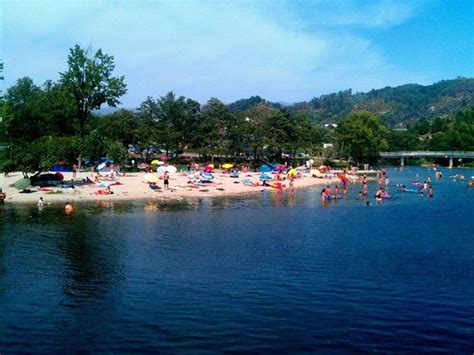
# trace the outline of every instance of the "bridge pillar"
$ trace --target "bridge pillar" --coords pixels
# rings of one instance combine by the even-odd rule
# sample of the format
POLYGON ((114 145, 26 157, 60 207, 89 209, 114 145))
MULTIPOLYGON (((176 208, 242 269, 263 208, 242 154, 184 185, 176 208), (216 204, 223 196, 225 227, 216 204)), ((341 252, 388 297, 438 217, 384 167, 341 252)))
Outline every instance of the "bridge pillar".
POLYGON ((401 157, 400 164, 401 167, 404 167, 404 157, 401 157))
POLYGON ((453 168, 453 159, 451 156, 449 159, 449 167, 450 169, 453 168))

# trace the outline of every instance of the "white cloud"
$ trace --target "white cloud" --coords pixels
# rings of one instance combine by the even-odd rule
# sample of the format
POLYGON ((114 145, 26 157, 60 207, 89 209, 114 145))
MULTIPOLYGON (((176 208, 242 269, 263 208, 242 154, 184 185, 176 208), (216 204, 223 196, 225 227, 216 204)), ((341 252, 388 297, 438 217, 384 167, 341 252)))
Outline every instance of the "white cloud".
MULTIPOLYGON (((28 75, 40 82, 50 78, 58 79, 57 73, 65 69, 68 48, 78 43, 84 46, 91 45, 115 56, 117 66, 116 73, 125 75, 129 91, 123 101, 126 106, 137 105, 149 95, 157 97, 173 89, 176 93, 204 102, 211 97, 217 97, 227 102, 252 95, 258 94, 271 100, 296 101, 307 99, 320 94, 351 87, 359 90, 416 80, 426 82, 428 77, 404 72, 387 64, 379 50, 369 39, 357 36, 348 31, 339 31, 319 25, 309 31, 297 21, 307 21, 308 12, 303 18, 296 12, 291 12, 287 2, 274 3, 177 1, 145 1, 141 2, 125 1, 104 2, 100 1, 36 2, 19 2, 7 1, 4 5, 6 22, 5 39, 0 57, 4 57, 7 84, 11 85, 19 77, 28 75)), ((385 1, 374 5, 366 5, 367 13, 358 8, 340 16, 340 24, 361 24, 367 27, 367 20, 375 13, 383 15, 378 23, 394 23, 409 15, 410 10, 400 11, 400 6, 385 1), (396 9, 399 17, 392 15, 396 9)), ((335 17, 325 16, 325 22, 335 25, 335 17)), ((317 2, 322 5, 327 6, 327 2, 317 2)))

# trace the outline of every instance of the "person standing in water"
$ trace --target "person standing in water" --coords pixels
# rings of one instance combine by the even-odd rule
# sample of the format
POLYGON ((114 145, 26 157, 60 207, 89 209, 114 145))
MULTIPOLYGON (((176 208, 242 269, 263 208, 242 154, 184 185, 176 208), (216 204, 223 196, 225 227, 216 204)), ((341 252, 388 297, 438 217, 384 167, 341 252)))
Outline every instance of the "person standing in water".
POLYGON ((43 208, 45 204, 43 197, 40 197, 37 204, 38 206, 38 208, 43 208))
POLYGON ((429 198, 431 198, 433 197, 433 189, 431 185, 429 187, 429 196, 428 194, 429 198))
POLYGON ((289 180, 290 180, 289 183, 290 193, 294 193, 295 189, 294 184, 294 175, 290 175, 289 180))
POLYGON ((72 205, 68 202, 66 202, 65 207, 65 212, 68 214, 72 213, 74 209, 73 209, 72 205))

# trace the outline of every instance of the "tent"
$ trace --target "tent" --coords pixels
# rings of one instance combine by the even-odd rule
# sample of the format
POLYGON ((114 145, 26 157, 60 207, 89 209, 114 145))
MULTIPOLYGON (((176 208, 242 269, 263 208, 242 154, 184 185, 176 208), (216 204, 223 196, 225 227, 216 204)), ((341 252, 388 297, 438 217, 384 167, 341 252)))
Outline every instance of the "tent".
POLYGON ((30 186, 31 182, 29 178, 22 178, 13 184, 14 187, 19 190, 22 190, 30 186))
POLYGON ((259 169, 259 172, 266 173, 273 171, 275 168, 275 166, 271 164, 267 163, 263 163, 259 169))

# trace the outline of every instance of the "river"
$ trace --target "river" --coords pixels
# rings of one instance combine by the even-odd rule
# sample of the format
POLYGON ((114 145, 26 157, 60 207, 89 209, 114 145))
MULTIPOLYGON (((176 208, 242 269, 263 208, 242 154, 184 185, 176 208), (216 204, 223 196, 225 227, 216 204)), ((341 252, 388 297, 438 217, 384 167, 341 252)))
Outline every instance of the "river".
MULTIPOLYGON (((66 215, 61 206, 48 206, 40 212, 34 205, 6 205, 0 208, 0 353, 23 352, 221 352, 314 352, 473 352, 474 346, 474 190, 448 176, 460 173, 470 177, 474 170, 444 170, 443 179, 435 180, 433 171, 419 168, 408 168, 401 172, 389 170, 391 199, 378 204, 370 197, 370 206, 358 198, 359 185, 351 185, 348 196, 322 207, 319 197, 320 188, 297 190, 295 194, 262 193, 255 196, 186 200, 156 203, 86 203, 77 205, 73 215, 66 215), (433 179, 434 198, 421 197, 416 193, 401 193, 393 184, 411 184, 417 173, 423 180, 427 175, 433 179)), ((372 182, 371 195, 376 191, 372 182)))

